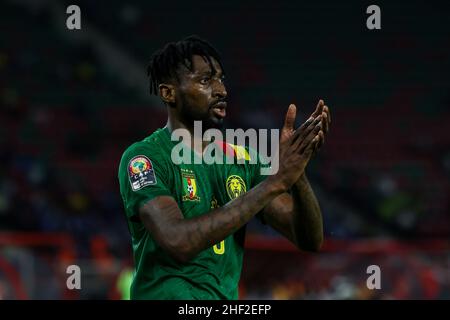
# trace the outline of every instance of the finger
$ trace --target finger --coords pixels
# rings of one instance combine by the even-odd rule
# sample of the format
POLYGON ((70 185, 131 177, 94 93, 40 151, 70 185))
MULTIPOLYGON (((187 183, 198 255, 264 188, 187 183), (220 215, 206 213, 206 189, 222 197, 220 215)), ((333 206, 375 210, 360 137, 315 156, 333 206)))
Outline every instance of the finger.
POLYGON ((317 134, 318 130, 321 128, 322 116, 319 116, 305 129, 300 137, 300 142, 301 144, 305 144, 309 139, 313 139, 314 135, 317 134))
POLYGON ((321 116, 320 116, 316 118, 315 119, 311 118, 306 121, 299 129, 297 129, 293 139, 294 149, 297 149, 311 132, 312 132, 317 125, 321 123, 321 116))
POLYGON ((322 111, 323 111, 324 101, 321 99, 320 99, 317 105, 315 110, 312 114, 311 116, 315 118, 316 117, 320 115, 321 115, 322 111))
POLYGON ((328 117, 326 112, 322 112, 322 127, 324 131, 324 133, 327 133, 329 128, 328 119, 328 117))
POLYGON ((303 156, 307 157, 308 161, 312 155, 315 149, 317 149, 317 146, 319 141, 319 137, 317 134, 314 138, 305 149, 303 153, 303 156))
POLYGON ((312 123, 313 122, 316 120, 318 120, 311 116, 300 126, 300 127, 295 130, 301 133, 305 131, 312 123))
POLYGON ((328 123, 329 127, 331 124, 331 113, 329 107, 325 105, 324 107, 324 111, 327 113, 328 123))
POLYGON ((304 139, 303 138, 299 148, 299 152, 301 153, 305 152, 304 151, 313 139, 315 139, 316 135, 318 135, 319 131, 321 131, 322 127, 322 123, 319 121, 315 126, 304 139))
POLYGON ((291 129, 293 130, 295 122, 296 114, 296 107, 294 104, 290 104, 287 112, 285 118, 283 129, 291 129))
POLYGON ((320 149, 324 143, 325 136, 323 131, 321 129, 318 134, 319 138, 319 140, 317 144, 317 151, 320 150, 320 149))
POLYGON ((292 137, 291 138, 291 144, 297 143, 296 142, 297 140, 302 138, 302 137, 305 132, 309 132, 314 126, 316 122, 317 124, 317 119, 310 117, 308 120, 303 123, 301 127, 296 129, 292 137))

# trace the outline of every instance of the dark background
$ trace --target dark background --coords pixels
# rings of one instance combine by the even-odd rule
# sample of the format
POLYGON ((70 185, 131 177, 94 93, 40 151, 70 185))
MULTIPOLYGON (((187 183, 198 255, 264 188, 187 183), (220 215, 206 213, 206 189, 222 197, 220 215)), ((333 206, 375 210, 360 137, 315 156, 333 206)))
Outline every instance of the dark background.
POLYGON ((450 219, 449 211, 450 139, 448 128, 450 121, 450 38, 449 7, 442 2, 420 1, 373 2, 275 1, 200 1, 196 2, 100 1, 21 1, 2 2, 0 15, 0 299, 28 299, 82 298, 119 299, 126 285, 132 263, 129 237, 116 178, 121 154, 127 146, 166 124, 166 111, 158 98, 149 96, 145 70, 151 54, 166 43, 195 33, 208 40, 221 52, 226 73, 229 102, 226 126, 230 128, 280 128, 288 105, 294 102, 300 110, 299 124, 312 112, 319 98, 324 99, 332 113, 333 123, 324 147, 308 167, 307 173, 321 204, 324 218, 326 241, 321 254, 298 253, 274 232, 255 221, 248 227, 247 252, 241 284, 241 299, 446 299, 450 298, 449 251, 450 219), (71 264, 81 265, 83 290, 68 291, 65 287, 65 268, 71 264), (366 268, 374 263, 382 268, 382 290, 366 289, 366 268), (76 3, 81 9, 81 30, 67 30, 66 25, 66 6, 76 3), (371 3, 381 7, 381 30, 368 30, 366 9, 371 3))

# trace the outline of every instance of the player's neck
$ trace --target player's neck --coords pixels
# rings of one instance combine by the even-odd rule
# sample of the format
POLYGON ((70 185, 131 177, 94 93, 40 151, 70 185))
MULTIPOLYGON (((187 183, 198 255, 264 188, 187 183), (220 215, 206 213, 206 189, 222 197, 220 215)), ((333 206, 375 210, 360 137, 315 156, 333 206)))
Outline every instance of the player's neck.
POLYGON ((202 146, 202 150, 195 150, 202 152, 204 149, 209 143, 208 141, 203 141, 203 134, 202 132, 200 136, 194 135, 194 129, 193 125, 190 126, 180 121, 179 120, 169 116, 165 127, 166 127, 171 135, 174 130, 180 129, 184 129, 188 131, 190 135, 190 139, 191 143, 190 147, 194 150, 195 145, 196 146, 202 146))

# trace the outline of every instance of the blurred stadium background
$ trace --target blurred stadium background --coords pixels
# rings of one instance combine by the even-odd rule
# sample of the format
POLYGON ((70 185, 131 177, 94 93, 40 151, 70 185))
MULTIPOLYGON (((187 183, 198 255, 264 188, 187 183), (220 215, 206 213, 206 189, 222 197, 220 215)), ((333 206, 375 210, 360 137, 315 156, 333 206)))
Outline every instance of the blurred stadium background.
POLYGON ((147 93, 146 64, 152 52, 167 42, 195 33, 209 40, 222 54, 226 69, 229 100, 228 128, 280 128, 287 105, 293 101, 301 108, 301 122, 321 97, 332 107, 333 125, 325 146, 308 168, 308 174, 322 206, 326 236, 323 252, 316 254, 299 253, 275 233, 254 221, 248 227, 247 250, 240 290, 242 299, 450 299, 449 205, 450 148, 450 26, 444 6, 429 1, 378 3, 382 11, 382 31, 369 31, 365 28, 367 3, 352 1, 343 3, 252 1, 155 2, 139 1, 17 1, 2 1, 0 18, 0 299, 125 299, 132 266, 130 241, 117 184, 117 168, 121 154, 129 144, 146 136, 165 123, 166 113, 161 103, 147 93), (66 29, 66 6, 76 3, 81 8, 82 28, 79 32, 66 29), (66 266, 78 264, 82 271, 82 290, 66 289, 66 266), (366 268, 373 264, 381 266, 382 290, 368 290, 366 268))

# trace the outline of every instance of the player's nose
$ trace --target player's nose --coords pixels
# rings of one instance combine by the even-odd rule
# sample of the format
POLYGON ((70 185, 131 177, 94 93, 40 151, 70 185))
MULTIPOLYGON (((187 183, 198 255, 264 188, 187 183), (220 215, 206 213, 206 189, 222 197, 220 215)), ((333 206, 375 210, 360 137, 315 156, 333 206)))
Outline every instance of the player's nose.
POLYGON ((223 83, 218 81, 215 85, 214 87, 213 94, 214 98, 219 98, 223 99, 227 97, 227 91, 224 84, 223 83))

